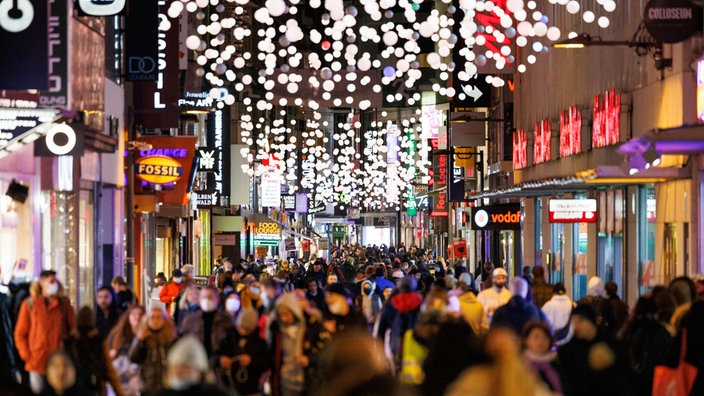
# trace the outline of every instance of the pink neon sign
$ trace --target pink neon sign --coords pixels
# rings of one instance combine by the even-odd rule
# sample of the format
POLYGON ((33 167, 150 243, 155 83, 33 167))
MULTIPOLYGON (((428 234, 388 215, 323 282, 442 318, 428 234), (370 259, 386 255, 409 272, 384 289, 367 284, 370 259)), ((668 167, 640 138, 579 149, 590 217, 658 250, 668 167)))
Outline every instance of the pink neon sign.
POLYGON ((546 162, 551 160, 551 137, 552 133, 550 121, 547 118, 535 123, 534 134, 534 154, 533 163, 538 164, 546 162))
POLYGON ((621 101, 620 94, 615 94, 614 88, 605 93, 604 101, 600 103, 599 95, 596 95, 594 101, 594 118, 592 132, 592 147, 597 148, 604 147, 618 143, 620 139, 620 123, 621 101))
POLYGON ((522 169, 527 166, 527 138, 526 133, 524 129, 517 129, 513 134, 513 170, 522 169))
POLYGON ((560 112, 560 156, 564 157, 582 152, 581 151, 581 136, 582 118, 581 111, 575 105, 569 108, 566 114, 564 110, 560 112))

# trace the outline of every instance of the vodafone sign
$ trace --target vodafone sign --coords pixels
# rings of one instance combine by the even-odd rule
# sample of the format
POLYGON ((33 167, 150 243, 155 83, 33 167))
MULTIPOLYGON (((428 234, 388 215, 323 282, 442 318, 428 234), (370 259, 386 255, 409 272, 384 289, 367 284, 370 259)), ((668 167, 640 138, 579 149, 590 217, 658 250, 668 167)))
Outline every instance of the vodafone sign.
POLYGON ((597 223, 597 203, 596 199, 551 199, 549 202, 549 219, 550 223, 597 223))
POLYGON ((500 205, 492 205, 472 208, 472 229, 477 230, 520 230, 521 218, 521 213, 520 204, 502 204, 500 205))

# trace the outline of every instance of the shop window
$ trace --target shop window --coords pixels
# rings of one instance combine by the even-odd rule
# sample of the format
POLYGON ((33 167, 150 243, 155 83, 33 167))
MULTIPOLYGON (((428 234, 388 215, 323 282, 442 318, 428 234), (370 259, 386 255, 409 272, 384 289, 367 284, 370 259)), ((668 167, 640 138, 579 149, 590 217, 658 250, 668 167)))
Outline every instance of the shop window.
POLYGON ((649 187, 643 187, 639 189, 639 196, 637 218, 639 275, 639 296, 647 293, 652 287, 656 285, 655 268, 655 249, 656 207, 655 188, 651 186, 649 187))
POLYGON ((549 281, 553 284, 560 282, 564 284, 564 266, 563 268, 564 258, 565 232, 565 223, 554 223, 551 225, 552 229, 552 251, 547 263, 548 267, 548 272, 550 277, 549 281))
POLYGON ((662 264, 663 282, 668 285, 670 281, 676 277, 677 259, 677 225, 674 223, 666 223, 663 238, 664 243, 663 246, 663 255, 662 264))

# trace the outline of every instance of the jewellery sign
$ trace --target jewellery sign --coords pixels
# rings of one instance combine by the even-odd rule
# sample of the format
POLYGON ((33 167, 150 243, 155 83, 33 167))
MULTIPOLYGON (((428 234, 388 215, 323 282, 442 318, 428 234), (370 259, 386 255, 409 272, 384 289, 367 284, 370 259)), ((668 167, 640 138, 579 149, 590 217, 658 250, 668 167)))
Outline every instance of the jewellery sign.
POLYGON ((477 207, 472 207, 472 229, 477 230, 520 230, 521 226, 521 213, 520 204, 502 204, 498 205, 493 205, 477 207))
POLYGON ((5 55, 0 63, 0 89, 46 89, 48 85, 48 38, 48 0, 0 0, 0 54, 5 55))
POLYGON ((596 199, 551 199, 549 202, 549 223, 597 223, 597 203, 596 199))

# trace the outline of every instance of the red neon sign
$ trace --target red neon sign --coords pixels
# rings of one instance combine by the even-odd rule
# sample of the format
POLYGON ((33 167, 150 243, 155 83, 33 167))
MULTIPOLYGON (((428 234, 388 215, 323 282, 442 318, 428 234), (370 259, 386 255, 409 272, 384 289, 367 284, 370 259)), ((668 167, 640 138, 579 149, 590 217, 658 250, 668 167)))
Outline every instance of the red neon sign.
POLYGON ((560 114, 560 157, 565 157, 571 155, 576 154, 581 152, 581 136, 582 118, 581 111, 575 105, 569 108, 566 115, 564 109, 560 114))
MULTIPOLYGON (((504 34, 503 41, 498 41, 495 35, 485 32, 475 34, 477 37, 482 36, 486 39, 484 46, 489 50, 500 55, 505 60, 508 65, 513 63, 508 61, 508 57, 501 52, 501 47, 506 46, 504 45, 512 46, 512 41, 508 39, 504 34)), ((491 27, 495 30, 500 31, 504 29, 501 24, 501 18, 493 12, 485 13, 477 12, 475 16, 477 23, 482 25, 485 27, 491 27)), ((494 0, 494 8, 502 9, 506 15, 511 15, 511 11, 506 7, 507 0, 494 0)))
POLYGON ((551 147, 551 137, 552 131, 550 122, 547 118, 535 123, 534 132, 534 158, 533 163, 538 164, 546 162, 551 160, 551 155, 550 151, 551 147))
POLYGON ((517 129, 513 134, 513 170, 522 169, 527 166, 527 140, 526 133, 524 129, 517 129))
POLYGON ((621 101, 620 94, 616 94, 613 88, 605 93, 604 101, 600 103, 599 95, 596 95, 594 101, 594 119, 592 133, 592 147, 597 148, 604 147, 618 143, 620 139, 620 123, 621 101))

